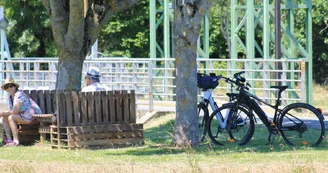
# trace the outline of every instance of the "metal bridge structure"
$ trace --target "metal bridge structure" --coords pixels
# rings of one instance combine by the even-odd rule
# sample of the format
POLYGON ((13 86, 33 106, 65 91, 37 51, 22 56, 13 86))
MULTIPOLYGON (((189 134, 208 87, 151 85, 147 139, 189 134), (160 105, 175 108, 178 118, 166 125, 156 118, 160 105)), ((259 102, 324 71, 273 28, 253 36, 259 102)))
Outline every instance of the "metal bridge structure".
MULTIPOLYGON (((115 58, 105 57, 103 58, 88 58, 84 63, 82 73, 86 71, 88 67, 92 66, 97 67, 101 70, 101 82, 109 86, 113 90, 135 90, 137 98, 137 105, 147 105, 149 110, 152 112, 154 103, 163 103, 175 104, 175 85, 167 85, 166 80, 173 83, 174 75, 166 76, 163 73, 173 74, 175 68, 155 67, 153 63, 160 64, 169 61, 174 64, 174 59, 156 58, 153 59, 149 58, 115 58)), ((58 58, 13 58, 10 60, 1 60, 0 63, 7 65, 13 65, 13 69, 0 70, 0 73, 10 74, 20 85, 20 89, 41 90, 55 89, 56 78, 57 74, 58 58)), ((281 80, 296 83, 298 83, 297 87, 287 89, 283 94, 282 103, 304 102, 306 99, 306 86, 304 80, 305 76, 304 67, 304 60, 292 60, 282 59, 278 60, 272 59, 262 59, 255 62, 265 65, 278 62, 282 64, 282 69, 276 71, 283 73, 281 80), (292 71, 287 69, 289 63, 297 64, 298 68, 292 71), (292 79, 286 79, 290 74, 294 74, 299 77, 292 79), (288 93, 296 94, 299 97, 287 97, 288 93)), ((209 73, 217 73, 226 76, 235 72, 236 69, 232 68, 236 63, 244 67, 252 60, 246 59, 240 59, 236 60, 228 59, 211 59, 197 58, 198 72, 209 73), (216 68, 222 64, 226 65, 228 68, 216 68), (208 68, 204 68, 203 64, 208 64, 208 68)), ((222 81, 214 93, 214 97, 218 103, 223 103, 229 101, 225 93, 229 90, 229 86, 222 81)), ((261 85, 255 85, 252 88, 260 98, 274 102, 275 97, 267 97, 263 94, 267 91, 275 91, 270 88, 265 88, 261 85)), ((252 80, 256 83, 263 83, 263 78, 256 78, 252 80)), ((6 99, 6 93, 0 90, 0 99, 6 99)), ((245 68, 237 70, 244 70, 248 73, 255 70, 245 68)), ((83 78, 81 78, 81 86, 85 86, 83 78)), ((1 78, 0 83, 5 81, 1 78)))
MULTIPOLYGON (((241 1, 231 0, 231 59, 209 58, 209 12, 204 18, 203 37, 199 39, 198 54, 197 62, 199 71, 205 73, 212 72, 230 77, 234 73, 242 70, 246 71, 246 77, 252 84, 251 91, 267 101, 273 101, 275 97, 274 91, 269 86, 278 83, 291 86, 283 95, 283 103, 297 102, 301 101, 311 103, 312 65, 311 0, 283 0, 281 5, 284 16, 281 21, 281 49, 282 55, 278 60, 274 55, 275 37, 273 20, 275 20, 274 13, 275 6, 268 0, 256 1, 248 0, 241 1), (306 37, 305 42, 294 36, 294 23, 303 23, 306 37), (295 22, 295 11, 301 11, 306 17, 295 22)), ((117 58, 105 57, 100 53, 95 52, 84 61, 84 72, 88 66, 98 66, 103 73, 102 81, 113 89, 136 89, 137 103, 145 103, 149 106, 149 110, 153 109, 154 102, 175 102, 175 73, 173 49, 171 35, 173 6, 170 0, 150 0, 150 58, 117 58), (162 26, 163 36, 159 36, 158 28, 162 26), (93 56, 97 54, 102 56, 93 56)), ((1 37, 0 82, 4 82, 5 74, 13 76, 16 81, 20 83, 22 89, 54 89, 56 80, 58 58, 11 58, 6 36, 3 28, 1 30, 1 37)), ((215 93, 217 100, 226 100, 225 93, 229 87, 222 82, 215 93)), ((0 90, 0 99, 5 97, 4 93, 0 90)))
MULTIPOLYGON (((292 62, 295 60, 303 60, 302 64, 305 75, 304 80, 306 88, 306 97, 305 102, 312 103, 312 11, 312 0, 278 0, 274 1, 270 0, 231 0, 230 12, 231 20, 230 22, 231 60, 237 60, 232 62, 232 73, 239 71, 243 68, 247 70, 246 76, 252 85, 261 85, 262 88, 268 88, 272 85, 288 85, 293 88, 298 87, 298 83, 291 82, 290 79, 300 78, 296 72, 300 64, 292 62), (295 26, 302 28, 305 38, 298 37, 294 34, 295 30, 295 26), (286 61, 293 60, 285 66, 287 67, 282 67, 283 64, 279 63, 280 59, 286 61), (288 76, 278 72, 283 68, 289 72, 288 76), (246 63, 240 63, 239 59, 245 59, 246 63), (254 83, 259 79, 263 81, 260 83, 254 83), (271 62, 263 64, 263 61, 271 62), (294 15, 298 15, 297 19, 294 15)), ((174 50, 171 34, 173 26, 173 14, 175 0, 149 0, 150 18, 150 58, 162 58, 167 59, 163 65, 166 69, 175 68, 169 59, 174 57, 172 48, 174 50)), ((197 50, 198 54, 198 58, 209 59, 209 26, 210 20, 208 11, 204 17, 202 38, 199 38, 199 42, 197 50)), ((269 90, 265 89, 264 94, 266 98, 274 97, 275 93, 269 90)), ((289 93, 287 97, 301 97, 294 93, 289 93)), ((166 80, 167 86, 174 85, 172 82, 166 80)), ((171 75, 167 73, 163 74, 167 77, 171 75)), ((208 64, 202 65, 207 68, 208 64)), ((250 92, 255 92, 255 89, 250 92)))

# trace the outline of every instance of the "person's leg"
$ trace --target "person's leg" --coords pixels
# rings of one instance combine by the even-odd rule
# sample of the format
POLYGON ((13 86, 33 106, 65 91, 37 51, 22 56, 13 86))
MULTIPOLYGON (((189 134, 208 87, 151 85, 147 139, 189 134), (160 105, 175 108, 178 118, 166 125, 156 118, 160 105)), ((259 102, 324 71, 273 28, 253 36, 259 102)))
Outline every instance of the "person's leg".
POLYGON ((2 121, 3 127, 5 131, 7 140, 10 142, 12 141, 11 132, 10 126, 9 125, 8 116, 4 116, 3 118, 2 116, 2 121))
POLYGON ((13 137, 15 143, 18 144, 19 142, 18 134, 17 123, 24 124, 30 124, 30 121, 23 120, 21 116, 16 114, 17 115, 11 115, 8 117, 9 123, 13 137))

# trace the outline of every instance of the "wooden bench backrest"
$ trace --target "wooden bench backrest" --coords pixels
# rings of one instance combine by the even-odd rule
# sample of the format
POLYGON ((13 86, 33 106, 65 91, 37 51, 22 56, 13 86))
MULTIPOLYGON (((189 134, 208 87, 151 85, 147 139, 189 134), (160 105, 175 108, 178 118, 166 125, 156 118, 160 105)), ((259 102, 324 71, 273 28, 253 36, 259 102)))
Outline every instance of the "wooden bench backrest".
POLYGON ((135 93, 132 89, 132 91, 110 91, 88 92, 79 92, 75 91, 67 92, 57 92, 56 94, 58 115, 58 125, 62 126, 81 125, 109 124, 136 123, 136 112, 135 97, 135 93))
POLYGON ((43 114, 53 114, 56 109, 55 106, 54 102, 56 101, 55 96, 55 90, 24 90, 24 94, 25 92, 32 100, 38 104, 43 114))

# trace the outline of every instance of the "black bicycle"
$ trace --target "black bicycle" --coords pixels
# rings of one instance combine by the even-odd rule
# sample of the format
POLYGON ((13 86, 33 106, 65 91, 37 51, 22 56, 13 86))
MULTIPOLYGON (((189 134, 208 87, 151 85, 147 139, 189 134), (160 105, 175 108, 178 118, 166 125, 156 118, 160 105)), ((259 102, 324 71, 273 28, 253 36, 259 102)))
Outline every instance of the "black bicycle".
MULTIPOLYGON (((197 73, 197 86, 204 91, 204 94, 201 100, 198 104, 198 118, 199 132, 198 130, 199 136, 199 142, 203 142, 206 136, 207 131, 208 129, 207 124, 208 126, 209 114, 209 105, 213 112, 219 108, 212 95, 213 94, 213 90, 219 85, 219 80, 221 79, 222 75, 220 75, 216 76, 215 73, 211 73, 208 75, 200 73, 197 73)), ((232 91, 234 87, 235 86, 231 85, 231 93, 227 94, 229 98, 229 102, 231 102, 237 98, 238 94, 234 93, 232 93, 232 91)), ((226 121, 222 120, 224 121, 219 122, 224 125, 226 124, 226 121)))
POLYGON ((234 103, 228 103, 223 105, 211 114, 208 123, 208 134, 212 141, 217 144, 222 145, 227 141, 232 142, 238 142, 239 145, 247 144, 252 138, 254 133, 254 129, 244 128, 244 126, 254 122, 255 118, 254 113, 256 114, 267 128, 269 132, 268 140, 268 144, 272 144, 276 135, 280 134, 288 145, 297 146, 318 146, 325 137, 325 133, 324 118, 320 110, 309 104, 303 103, 293 103, 288 105, 282 109, 279 108, 281 96, 281 93, 289 87, 287 86, 271 86, 271 88, 277 89, 278 93, 277 99, 275 105, 272 105, 262 100, 256 96, 248 92, 250 85, 247 83, 245 78, 241 76, 244 72, 235 73, 233 79, 222 77, 228 83, 236 85, 239 92, 237 99, 234 103), (275 111, 273 119, 270 119, 256 101, 260 102, 274 109, 275 111), (227 126, 223 129, 218 123, 218 114, 222 117, 228 113, 229 114, 227 122, 227 126), (230 138, 222 138, 221 135, 225 130, 230 138), (240 134, 239 136, 235 134, 240 134))

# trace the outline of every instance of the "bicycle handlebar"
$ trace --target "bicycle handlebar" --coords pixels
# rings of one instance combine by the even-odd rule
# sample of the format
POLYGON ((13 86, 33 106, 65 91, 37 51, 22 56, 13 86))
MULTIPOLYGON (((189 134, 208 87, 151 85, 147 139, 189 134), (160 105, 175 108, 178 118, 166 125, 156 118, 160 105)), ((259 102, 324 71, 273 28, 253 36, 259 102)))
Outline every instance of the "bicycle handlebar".
POLYGON ((221 76, 223 77, 220 77, 226 80, 224 81, 233 85, 234 84, 238 86, 238 88, 242 87, 248 90, 250 89, 247 87, 251 87, 251 86, 248 82, 247 83, 245 78, 240 75, 245 73, 245 71, 241 71, 236 73, 233 76, 233 78, 237 79, 235 80, 225 77, 221 76))

